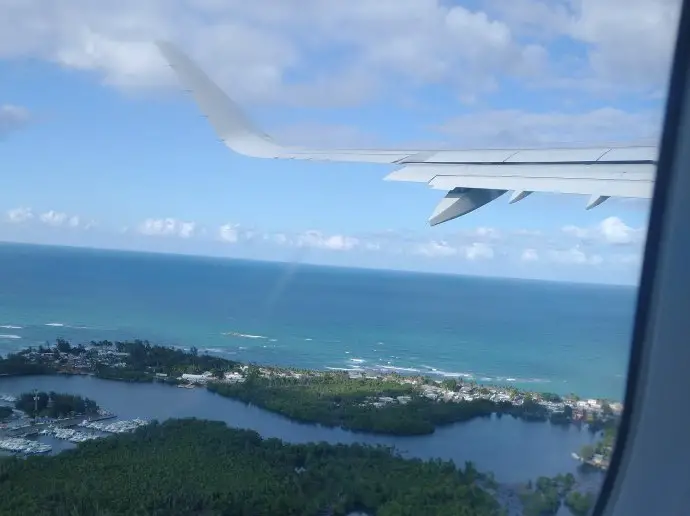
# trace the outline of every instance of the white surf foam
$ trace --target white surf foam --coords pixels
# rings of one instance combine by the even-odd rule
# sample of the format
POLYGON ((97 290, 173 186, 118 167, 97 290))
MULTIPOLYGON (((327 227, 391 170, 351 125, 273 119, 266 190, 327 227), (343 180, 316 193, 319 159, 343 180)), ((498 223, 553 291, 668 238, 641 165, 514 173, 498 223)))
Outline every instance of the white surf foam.
POLYGON ((20 326, 10 325, 0 325, 0 328, 7 329, 24 329, 20 326))
POLYGON ((11 340, 17 339, 21 339, 21 336, 10 334, 0 334, 0 339, 8 339, 6 340, 13 339, 11 340))
POLYGON ((382 365, 377 367, 388 370, 390 370, 404 372, 420 372, 420 370, 415 368, 409 368, 401 367, 390 365, 382 365))
POLYGON ((246 334, 237 332, 225 332, 221 335, 240 338, 257 339, 268 339, 268 337, 261 335, 246 334))
POLYGON ((421 367, 428 369, 425 373, 434 375, 439 376, 451 378, 474 378, 474 375, 472 373, 464 372, 460 372, 444 371, 428 365, 422 365, 421 367))

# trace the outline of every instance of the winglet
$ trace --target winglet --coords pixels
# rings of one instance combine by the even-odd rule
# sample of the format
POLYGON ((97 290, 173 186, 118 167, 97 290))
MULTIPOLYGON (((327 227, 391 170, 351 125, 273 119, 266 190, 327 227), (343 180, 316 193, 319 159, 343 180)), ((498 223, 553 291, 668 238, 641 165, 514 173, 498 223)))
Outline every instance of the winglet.
POLYGON ((183 87, 191 93, 201 111, 208 119, 218 136, 229 148, 237 153, 253 157, 272 158, 279 157, 285 153, 286 149, 276 143, 267 135, 256 129, 243 113, 239 107, 183 52, 167 41, 159 41, 155 43, 165 59, 176 74, 183 87))

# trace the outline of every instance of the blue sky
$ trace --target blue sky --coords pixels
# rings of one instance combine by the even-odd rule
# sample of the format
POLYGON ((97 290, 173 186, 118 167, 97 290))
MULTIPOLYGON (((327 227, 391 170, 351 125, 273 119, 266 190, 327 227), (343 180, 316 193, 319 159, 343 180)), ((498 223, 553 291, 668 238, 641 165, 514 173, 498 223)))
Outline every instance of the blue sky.
POLYGON ((52 14, 36 0, 0 7, 9 14, 0 23, 0 143, 4 181, 0 190, 0 240, 390 268, 597 282, 636 283, 649 204, 640 201, 612 200, 588 212, 585 197, 536 194, 511 207, 503 198, 461 219, 430 229, 426 221, 443 194, 419 184, 381 181, 393 169, 378 165, 328 164, 250 159, 234 154, 220 144, 190 99, 184 96, 150 41, 162 37, 174 41, 197 60, 271 134, 288 142, 330 146, 484 147, 653 141, 658 136, 678 1, 566 0, 559 2, 478 0, 460 3, 428 0, 325 2, 301 0, 301 9, 288 9, 277 0, 271 9, 233 0, 158 0, 122 1, 117 8, 85 0, 58 1, 52 14), (623 4, 631 19, 623 23, 617 14, 623 4))

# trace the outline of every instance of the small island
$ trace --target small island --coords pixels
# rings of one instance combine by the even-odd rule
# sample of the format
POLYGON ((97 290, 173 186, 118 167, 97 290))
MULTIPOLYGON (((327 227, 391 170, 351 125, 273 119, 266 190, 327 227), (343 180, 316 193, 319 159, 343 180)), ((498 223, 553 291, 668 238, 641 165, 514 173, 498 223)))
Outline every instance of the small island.
POLYGON ((15 408, 35 418, 43 418, 58 419, 70 417, 95 415, 99 414, 100 408, 95 401, 79 396, 53 392, 33 392, 29 393, 21 393, 15 403, 15 408))
POLYGON ((183 387, 203 386, 215 393, 280 414, 297 421, 372 433, 395 435, 421 435, 433 433, 437 427, 476 418, 507 415, 525 420, 563 425, 585 425, 594 433, 617 426, 623 405, 605 400, 582 400, 574 395, 562 397, 551 393, 527 392, 507 386, 486 385, 454 379, 441 380, 422 376, 409 376, 373 370, 363 372, 323 371, 245 364, 213 355, 200 353, 193 347, 189 350, 153 345, 147 341, 94 341, 76 346, 63 339, 57 339, 55 345, 23 350, 0 360, 0 374, 90 374, 105 379, 134 382, 160 382, 183 387))

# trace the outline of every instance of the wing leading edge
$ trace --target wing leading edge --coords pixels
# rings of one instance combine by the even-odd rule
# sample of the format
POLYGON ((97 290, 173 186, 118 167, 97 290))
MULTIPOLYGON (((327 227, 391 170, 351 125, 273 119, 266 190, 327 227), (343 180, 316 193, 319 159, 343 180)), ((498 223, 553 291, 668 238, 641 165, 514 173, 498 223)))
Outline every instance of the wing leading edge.
POLYGON ((322 150, 282 145, 253 126, 236 104, 184 53, 168 42, 157 42, 158 47, 186 90, 192 94, 202 113, 206 116, 221 140, 233 151, 250 157, 320 161, 376 163, 398 165, 385 179, 392 181, 421 182, 447 193, 428 221, 433 226, 466 214, 494 200, 508 191, 513 191, 510 203, 518 202, 533 192, 547 192, 591 195, 586 209, 594 208, 610 197, 652 198, 658 147, 646 146, 531 149, 425 150, 343 149, 322 150))

